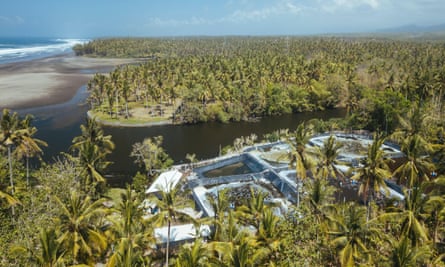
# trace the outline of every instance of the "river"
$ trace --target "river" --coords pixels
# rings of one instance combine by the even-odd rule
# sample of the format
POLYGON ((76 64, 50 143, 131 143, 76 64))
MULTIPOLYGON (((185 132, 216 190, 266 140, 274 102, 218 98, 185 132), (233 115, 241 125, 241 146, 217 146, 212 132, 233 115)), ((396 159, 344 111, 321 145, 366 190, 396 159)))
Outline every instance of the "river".
MULTIPOLYGON (((316 112, 292 114, 276 117, 263 118, 257 122, 219 123, 205 123, 193 125, 168 125, 130 128, 126 127, 103 127, 106 135, 112 135, 112 139, 116 145, 116 149, 109 158, 114 163, 109 167, 109 171, 114 174, 133 174, 137 168, 129 156, 134 142, 141 142, 144 138, 162 135, 164 139, 163 146, 176 163, 186 162, 185 157, 187 153, 195 153, 198 159, 207 159, 218 155, 220 148, 232 144, 234 139, 241 136, 247 136, 253 133, 260 137, 275 130, 287 128, 293 131, 300 122, 316 118, 326 119, 344 116, 344 110, 336 109, 316 112)), ((80 125, 85 122, 87 107, 85 100, 88 94, 85 87, 80 88, 75 96, 70 101, 55 105, 19 110, 20 114, 32 113, 35 117, 34 125, 39 129, 36 137, 47 142, 49 146, 44 149, 43 159, 48 162, 52 161, 62 152, 68 152, 72 139, 80 134, 80 125)))

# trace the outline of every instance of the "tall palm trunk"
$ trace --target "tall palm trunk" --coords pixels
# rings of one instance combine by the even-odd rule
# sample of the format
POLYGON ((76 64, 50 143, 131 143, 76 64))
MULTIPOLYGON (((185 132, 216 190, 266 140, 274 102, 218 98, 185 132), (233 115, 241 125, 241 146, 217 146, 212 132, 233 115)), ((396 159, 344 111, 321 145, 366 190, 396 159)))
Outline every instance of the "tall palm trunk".
POLYGON ((11 195, 14 195, 14 188, 13 173, 12 164, 11 149, 11 145, 8 145, 8 161, 9 169, 10 181, 11 191, 11 195))
POLYGON ((171 223, 169 219, 168 224, 168 232, 167 236, 166 253, 166 262, 165 266, 168 267, 169 265, 169 251, 170 235, 171 223))
POLYGON ((29 187, 29 175, 30 177, 29 172, 29 156, 26 156, 26 169, 27 185, 27 190, 29 187))
POLYGON ((299 184, 299 179, 297 176, 296 180, 296 184, 297 198, 297 209, 301 208, 300 207, 300 196, 299 189, 300 191, 299 184))
POLYGON ((119 112, 120 114, 119 109, 119 96, 117 90, 116 93, 115 97, 116 105, 116 118, 120 117, 119 116, 119 112))
MULTIPOLYGON (((11 149, 11 145, 8 145, 8 158, 9 172, 10 180, 11 192, 11 196, 14 196, 14 188, 13 173, 12 164, 11 149)), ((15 211, 14 206, 11 206, 12 215, 14 216, 15 215, 15 211)))
POLYGON ((372 208, 371 204, 374 200, 373 195, 374 191, 373 190, 374 186, 375 185, 371 184, 368 189, 367 204, 366 202, 367 209, 366 222, 369 222, 372 212, 372 208))
POLYGON ((26 146, 26 156, 25 154, 26 160, 26 179, 27 177, 26 184, 28 190, 29 188, 29 161, 30 153, 29 148, 30 147, 26 146))

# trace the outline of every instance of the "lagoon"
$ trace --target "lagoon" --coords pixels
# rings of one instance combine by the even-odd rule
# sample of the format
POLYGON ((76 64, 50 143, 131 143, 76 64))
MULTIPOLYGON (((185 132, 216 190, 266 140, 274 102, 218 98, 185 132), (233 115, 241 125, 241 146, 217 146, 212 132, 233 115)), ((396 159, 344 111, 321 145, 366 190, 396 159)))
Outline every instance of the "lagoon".
MULTIPOLYGON (((218 123, 214 122, 191 125, 163 125, 144 127, 116 127, 104 126, 104 130, 107 135, 112 135, 112 139, 116 145, 116 149, 109 158, 113 163, 109 168, 110 173, 119 176, 131 176, 137 171, 137 167, 129 156, 134 143, 141 142, 144 138, 162 135, 164 139, 163 146, 167 152, 177 164, 187 162, 185 158, 187 153, 195 153, 197 159, 205 159, 217 156, 223 147, 232 144, 234 139, 241 136, 247 136, 254 133, 261 139, 263 135, 279 129, 287 128, 293 131, 299 123, 315 118, 326 119, 344 116, 344 109, 330 110, 292 114, 275 117, 267 117, 255 122, 218 123)), ((43 160, 52 162, 62 152, 68 152, 73 138, 80 134, 80 125, 85 122, 88 107, 85 103, 88 93, 83 85, 70 101, 64 103, 35 108, 24 109, 18 110, 20 114, 32 113, 35 117, 34 125, 38 128, 37 138, 44 140, 49 144, 44 150, 43 160)))

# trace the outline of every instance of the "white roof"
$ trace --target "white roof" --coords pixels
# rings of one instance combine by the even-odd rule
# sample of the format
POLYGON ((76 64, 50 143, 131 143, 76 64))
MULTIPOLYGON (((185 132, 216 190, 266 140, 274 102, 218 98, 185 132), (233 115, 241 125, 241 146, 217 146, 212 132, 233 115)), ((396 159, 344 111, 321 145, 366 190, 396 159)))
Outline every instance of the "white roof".
POLYGON ((146 191, 146 194, 162 191, 167 192, 171 189, 175 187, 176 187, 182 176, 182 173, 177 170, 170 170, 172 171, 163 172, 152 184, 146 191))
POLYGON ((201 186, 200 186, 193 188, 194 199, 202 204, 202 208, 204 209, 206 213, 209 217, 213 217, 215 215, 212 207, 207 198, 207 196, 208 190, 205 188, 201 186))
POLYGON ((389 187, 386 187, 386 189, 382 187, 380 187, 380 193, 381 193, 387 197, 392 198, 394 198, 402 201, 403 200, 405 199, 405 196, 401 194, 389 187))
MULTIPOLYGON (((201 225, 197 230, 193 224, 187 224, 181 225, 171 226, 170 231, 170 242, 183 241, 192 239, 196 238, 200 236, 204 237, 208 237, 210 234, 210 229, 208 225, 201 225)), ((167 226, 163 227, 154 229, 154 235, 156 239, 157 239, 159 243, 166 243, 168 238, 168 227, 167 226)))

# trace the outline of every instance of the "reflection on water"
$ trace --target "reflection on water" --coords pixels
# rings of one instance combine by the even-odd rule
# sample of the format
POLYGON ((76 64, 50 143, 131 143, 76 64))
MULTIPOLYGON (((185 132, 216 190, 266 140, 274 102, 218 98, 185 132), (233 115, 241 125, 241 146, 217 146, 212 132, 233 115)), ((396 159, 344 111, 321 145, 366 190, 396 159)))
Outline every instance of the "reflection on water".
POLYGON ((82 86, 77 92, 75 96, 70 100, 64 103, 57 104, 40 107, 16 110, 20 115, 30 114, 34 115, 34 124, 38 130, 36 137, 45 141, 48 143, 48 147, 44 148, 43 160, 49 161, 58 156, 60 152, 68 152, 73 137, 80 135, 80 125, 84 123, 88 106, 85 104, 88 94, 86 86, 82 86))
POLYGON ((133 166, 133 159, 127 157, 130 153, 132 146, 135 142, 140 142, 146 137, 151 137, 161 135, 164 137, 164 141, 163 146, 176 163, 183 163, 187 162, 185 158, 187 153, 195 153, 198 159, 206 159, 218 156, 221 148, 233 144, 234 139, 241 136, 247 136, 254 133, 261 139, 263 135, 279 129, 288 128, 293 131, 299 123, 315 118, 327 119, 337 117, 344 116, 344 110, 329 110, 318 112, 293 114, 275 117, 264 118, 258 122, 220 123, 213 122, 194 125, 168 125, 152 127, 130 128, 106 127, 104 129, 107 134, 111 134, 116 145, 115 152, 111 159, 116 163, 110 168, 115 171, 120 171, 129 170, 129 166, 133 166))
MULTIPOLYGON (((134 142, 141 142, 144 138, 162 135, 164 139, 163 146, 176 163, 186 162, 185 157, 187 153, 195 153, 198 159, 205 159, 217 156, 222 147, 232 144, 234 139, 241 136, 247 136, 254 133, 261 138, 265 134, 278 129, 288 128, 293 131, 299 123, 314 118, 327 119, 344 115, 344 110, 329 110, 319 112, 295 114, 265 118, 258 122, 220 123, 209 123, 193 125, 168 125, 148 127, 127 128, 119 127, 104 127, 105 134, 111 135, 116 145, 116 149, 109 159, 115 163, 109 167, 112 173, 134 173, 137 167, 129 156, 134 142)), ((37 138, 44 140, 48 143, 48 147, 44 149, 44 159, 49 162, 61 152, 68 152, 72 139, 80 133, 80 125, 84 123, 88 106, 84 104, 87 96, 86 87, 82 86, 78 91, 74 98, 67 102, 60 104, 28 109, 19 110, 20 114, 32 113, 35 117, 34 125, 38 128, 37 138)))
POLYGON ((87 91, 86 86, 82 86, 73 98, 67 102, 63 103, 40 107, 20 110, 19 113, 24 114, 32 114, 37 117, 35 123, 37 127, 40 121, 47 121, 50 125, 51 130, 62 129, 83 123, 84 118, 87 111, 88 107, 85 101, 88 95, 87 91))

